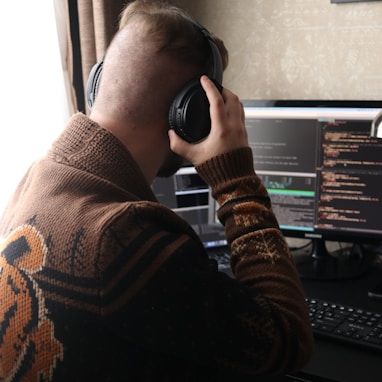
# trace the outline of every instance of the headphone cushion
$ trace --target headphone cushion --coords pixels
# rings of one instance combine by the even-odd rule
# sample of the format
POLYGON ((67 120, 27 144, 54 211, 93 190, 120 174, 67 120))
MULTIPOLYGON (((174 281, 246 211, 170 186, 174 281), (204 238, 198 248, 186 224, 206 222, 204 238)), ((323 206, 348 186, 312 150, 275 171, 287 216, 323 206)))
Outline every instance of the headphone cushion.
POLYGON ((93 107, 95 99, 97 94, 100 81, 102 73, 103 61, 104 60, 101 60, 93 66, 89 75, 87 83, 86 94, 87 103, 90 110, 93 107))
MULTIPOLYGON (((178 135, 188 142, 193 143, 197 142, 203 139, 209 134, 211 126, 210 113, 209 111, 210 107, 209 102, 204 90, 201 85, 199 79, 194 79, 184 86, 174 99, 169 111, 169 125, 178 135)), ((222 86, 218 86, 220 92, 222 86)))

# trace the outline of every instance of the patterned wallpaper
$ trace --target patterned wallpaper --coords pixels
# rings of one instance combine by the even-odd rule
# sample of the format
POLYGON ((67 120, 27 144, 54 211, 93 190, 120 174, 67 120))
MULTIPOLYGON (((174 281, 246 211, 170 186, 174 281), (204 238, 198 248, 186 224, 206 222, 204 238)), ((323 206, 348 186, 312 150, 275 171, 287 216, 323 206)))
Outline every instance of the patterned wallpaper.
POLYGON ((382 1, 333 4, 328 0, 173 0, 172 2, 186 9, 199 21, 223 39, 230 53, 230 63, 224 77, 224 85, 234 91, 243 99, 363 99, 378 100, 382 99, 382 1))

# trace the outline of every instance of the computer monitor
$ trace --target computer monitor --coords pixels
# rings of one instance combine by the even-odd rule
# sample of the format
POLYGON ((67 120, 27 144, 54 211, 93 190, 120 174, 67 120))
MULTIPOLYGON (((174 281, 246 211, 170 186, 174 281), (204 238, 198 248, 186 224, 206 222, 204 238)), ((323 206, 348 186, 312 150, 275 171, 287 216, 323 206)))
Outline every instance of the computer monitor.
MULTIPOLYGON (((311 243, 311 250, 307 256, 299 256, 296 260, 301 277, 334 279, 354 277, 366 270, 369 257, 364 256, 364 245, 379 243, 382 237, 382 142, 370 136, 371 121, 382 108, 382 103, 374 101, 263 101, 243 100, 249 140, 253 153, 255 170, 266 186, 271 197, 273 210, 286 237, 308 239, 311 243), (353 244, 350 249, 329 253, 325 241, 349 242, 353 244)), ((217 206, 211 196, 209 187, 197 174, 194 167, 188 166, 180 169, 173 177, 155 179, 153 189, 159 201, 171 208, 191 225, 199 236, 207 249, 226 245, 224 229, 216 217, 217 206)))
POLYGON ((170 208, 177 214, 189 223, 199 237, 206 249, 227 246, 224 227, 217 221, 211 218, 211 214, 216 214, 211 210, 212 202, 211 192, 209 187, 200 177, 193 166, 186 166, 179 169, 172 177, 166 178, 156 178, 153 183, 152 187, 158 201, 170 208))
POLYGON ((376 102, 362 103, 320 101, 316 104, 312 101, 261 102, 257 101, 244 101, 247 128, 250 144, 253 150, 255 170, 264 183, 270 195, 274 212, 285 236, 312 240, 312 249, 308 256, 297 259, 301 277, 334 279, 355 277, 366 270, 368 261, 363 252, 364 245, 379 242, 382 238, 382 142, 370 136, 371 121, 381 109, 382 105, 376 102), (349 250, 329 254, 324 241, 350 242, 354 244, 349 250))

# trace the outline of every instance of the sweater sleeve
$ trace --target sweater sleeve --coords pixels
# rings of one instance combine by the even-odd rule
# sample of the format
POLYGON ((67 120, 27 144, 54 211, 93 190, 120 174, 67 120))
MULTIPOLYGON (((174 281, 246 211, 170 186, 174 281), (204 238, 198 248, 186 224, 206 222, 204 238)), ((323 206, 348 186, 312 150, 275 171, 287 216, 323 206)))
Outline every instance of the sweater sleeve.
MULTIPOLYGON (((231 248, 231 267, 237 281, 258 293, 255 298, 259 301, 264 300, 271 305, 273 310, 278 312, 280 322, 284 328, 285 332, 295 335, 297 340, 297 346, 296 350, 301 357, 297 367, 301 367, 311 353, 313 344, 309 315, 303 291, 292 256, 285 240, 280 230, 275 216, 272 211, 270 199, 264 185, 254 171, 252 152, 250 148, 242 148, 211 159, 197 168, 198 174, 212 187, 212 194, 219 204, 218 217, 225 227, 227 240, 231 248)), ((277 340, 274 345, 277 349, 277 340)))

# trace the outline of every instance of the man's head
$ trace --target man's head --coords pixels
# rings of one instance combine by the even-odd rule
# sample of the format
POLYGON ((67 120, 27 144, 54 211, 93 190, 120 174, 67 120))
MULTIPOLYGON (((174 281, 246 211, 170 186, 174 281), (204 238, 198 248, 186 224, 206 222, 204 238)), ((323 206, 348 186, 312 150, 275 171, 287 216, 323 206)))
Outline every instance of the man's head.
MULTIPOLYGON (((163 2, 138 0, 129 4, 121 14, 119 31, 114 38, 109 47, 104 60, 101 80, 93 110, 98 116, 102 115, 103 120, 113 121, 114 125, 124 126, 127 140, 128 132, 132 130, 146 130, 147 135, 151 134, 153 128, 160 128, 167 141, 167 131, 169 127, 168 116, 171 103, 178 92, 190 79, 199 78, 202 73, 211 74, 212 60, 211 51, 208 41, 201 31, 182 10, 163 2)), ((228 54, 222 42, 218 38, 213 37, 222 58, 223 69, 227 66, 228 54)), ((118 131, 118 135, 123 135, 123 131, 118 131)))

